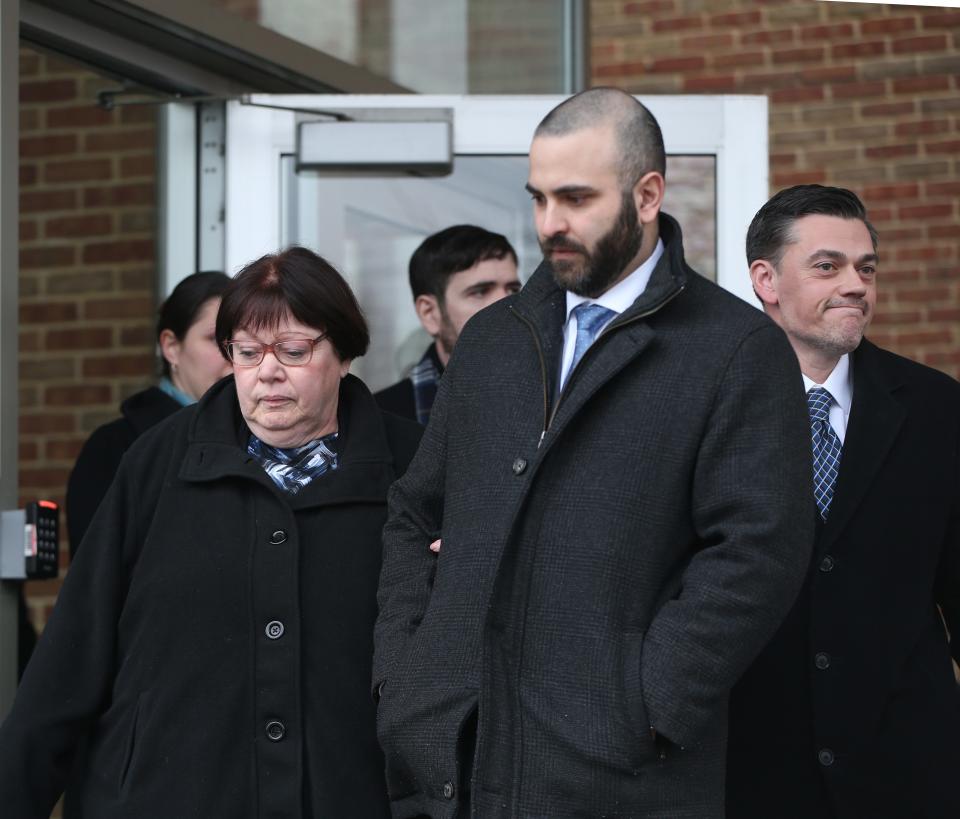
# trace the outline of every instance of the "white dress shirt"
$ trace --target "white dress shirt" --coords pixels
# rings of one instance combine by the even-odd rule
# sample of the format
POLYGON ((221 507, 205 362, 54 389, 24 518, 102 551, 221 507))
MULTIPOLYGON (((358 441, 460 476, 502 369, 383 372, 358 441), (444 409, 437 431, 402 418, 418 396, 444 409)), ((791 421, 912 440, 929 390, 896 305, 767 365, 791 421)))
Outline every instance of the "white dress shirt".
POLYGON ((595 303, 614 311, 615 315, 610 318, 597 333, 597 338, 610 322, 632 305, 645 289, 652 273, 664 250, 663 241, 659 239, 652 253, 639 267, 618 283, 595 299, 579 296, 569 291, 566 292, 566 321, 564 327, 564 343, 561 370, 560 389, 562 390, 568 376, 573 357, 577 331, 577 320, 575 315, 571 315, 574 308, 584 302, 595 303))
POLYGON ((806 393, 815 387, 822 387, 828 391, 833 399, 829 409, 829 423, 843 444, 852 403, 853 389, 852 371, 849 354, 843 354, 826 380, 821 384, 817 384, 805 374, 802 374, 806 393))

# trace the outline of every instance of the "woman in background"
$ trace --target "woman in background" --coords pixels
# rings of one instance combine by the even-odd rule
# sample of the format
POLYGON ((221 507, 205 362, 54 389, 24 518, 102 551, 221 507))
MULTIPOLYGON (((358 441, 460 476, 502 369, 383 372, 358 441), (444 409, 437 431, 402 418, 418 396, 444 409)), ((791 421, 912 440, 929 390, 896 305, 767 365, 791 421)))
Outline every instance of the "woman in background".
POLYGON ((180 281, 160 308, 157 329, 157 339, 162 358, 162 376, 159 383, 129 397, 120 404, 121 417, 96 429, 82 448, 69 479, 66 498, 66 514, 70 553, 73 558, 96 510, 112 482, 124 453, 142 433, 182 407, 196 402, 211 385, 230 372, 229 363, 224 360, 215 340, 215 322, 222 294, 231 279, 222 272, 198 272, 180 281))

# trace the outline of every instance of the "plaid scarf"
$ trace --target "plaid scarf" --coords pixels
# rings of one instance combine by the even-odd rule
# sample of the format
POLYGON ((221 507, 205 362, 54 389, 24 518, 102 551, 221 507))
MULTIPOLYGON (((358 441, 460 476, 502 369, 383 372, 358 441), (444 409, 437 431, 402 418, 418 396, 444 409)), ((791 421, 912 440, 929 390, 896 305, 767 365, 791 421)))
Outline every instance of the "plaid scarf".
POLYGON ((300 447, 285 449, 269 446, 252 434, 248 443, 247 451, 259 462, 273 482, 282 490, 292 495, 297 493, 313 479, 325 473, 328 469, 333 470, 338 467, 338 456, 334 448, 339 433, 335 432, 321 438, 310 442, 300 447))
POLYGON ((438 388, 438 384, 444 369, 437 356, 435 347, 432 343, 424 355, 411 371, 409 376, 413 388, 415 408, 417 421, 422 425, 426 426, 438 388))

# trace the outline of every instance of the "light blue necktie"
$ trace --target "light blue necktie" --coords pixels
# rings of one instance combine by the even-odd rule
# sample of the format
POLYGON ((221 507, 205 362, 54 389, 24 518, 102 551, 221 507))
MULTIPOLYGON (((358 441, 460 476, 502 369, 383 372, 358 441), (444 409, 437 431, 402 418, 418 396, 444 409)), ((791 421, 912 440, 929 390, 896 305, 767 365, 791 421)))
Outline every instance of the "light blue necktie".
POLYGON ((585 352, 593 342, 599 331, 610 319, 616 315, 615 311, 597 304, 584 302, 578 305, 573 309, 572 314, 577 318, 577 329, 573 357, 567 373, 572 373, 585 352))
POLYGON ((822 520, 826 521, 833 494, 839 467, 842 448, 839 438, 829 422, 829 410, 833 400, 831 394, 824 388, 818 387, 810 390, 807 395, 808 408, 810 412, 813 458, 814 495, 822 520))

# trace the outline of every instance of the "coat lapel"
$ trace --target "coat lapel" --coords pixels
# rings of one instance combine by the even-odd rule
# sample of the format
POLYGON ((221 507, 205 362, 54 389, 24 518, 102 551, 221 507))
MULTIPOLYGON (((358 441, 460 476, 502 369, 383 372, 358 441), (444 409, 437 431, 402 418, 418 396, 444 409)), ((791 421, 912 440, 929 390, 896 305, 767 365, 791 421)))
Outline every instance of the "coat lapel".
POLYGON ((900 384, 891 380, 881 366, 874 345, 864 339, 852 357, 854 385, 852 407, 842 454, 836 489, 829 515, 821 536, 820 547, 821 551, 829 551, 858 507, 895 440, 907 413, 894 395, 900 384))

